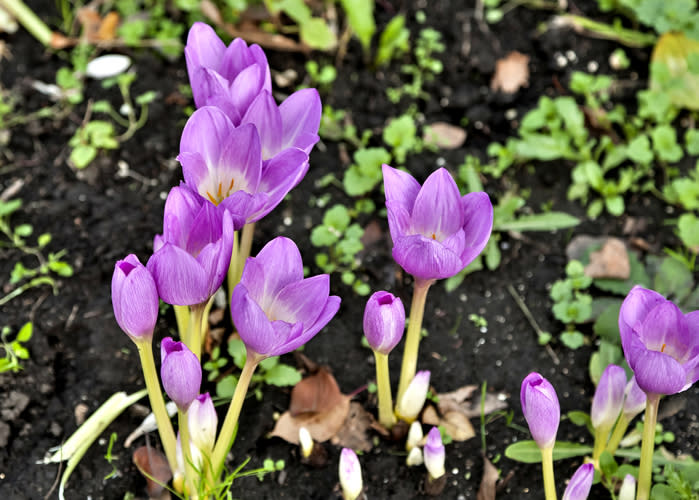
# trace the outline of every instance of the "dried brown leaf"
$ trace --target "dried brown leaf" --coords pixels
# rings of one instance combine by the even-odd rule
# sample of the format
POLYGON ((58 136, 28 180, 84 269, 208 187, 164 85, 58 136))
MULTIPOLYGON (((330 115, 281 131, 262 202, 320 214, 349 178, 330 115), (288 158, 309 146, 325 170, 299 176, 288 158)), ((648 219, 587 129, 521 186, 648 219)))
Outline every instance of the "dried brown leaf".
POLYGON ((465 441, 475 436, 475 430, 467 417, 462 413, 458 411, 450 411, 441 416, 434 407, 430 405, 423 412, 421 422, 426 425, 442 426, 449 435, 455 441, 465 441))
POLYGON ((348 414, 341 428, 331 440, 332 444, 340 447, 344 447, 367 452, 371 450, 373 446, 371 439, 368 436, 368 431, 372 426, 374 419, 372 415, 364 409, 360 403, 356 402, 351 402, 348 414))
POLYGON ((477 493, 477 500, 495 500, 496 496, 496 484, 499 478, 499 474, 497 469, 488 458, 484 456, 484 467, 483 474, 478 492, 477 493))
POLYGON ((292 390, 290 406, 289 411, 294 417, 304 413, 326 413, 332 411, 336 406, 340 405, 345 397, 340 391, 339 387, 333 375, 326 369, 321 367, 315 374, 305 378, 298 383, 292 390))
POLYGON ((149 446, 142 446, 135 450, 132 456, 132 460, 145 479, 147 484, 146 488, 150 498, 159 498, 165 490, 165 487, 172 477, 172 473, 169 466, 167 459, 163 453, 156 449, 149 446))
POLYGON ((336 435, 343 426, 349 412, 350 404, 350 396, 341 395, 341 399, 331 408, 327 411, 323 412, 309 413, 302 413, 295 416, 289 411, 283 413, 277 421, 273 430, 271 436, 279 437, 290 443, 298 445, 298 436, 300 427, 306 427, 309 432, 315 441, 320 442, 324 442, 336 435))
POLYGON ((480 416, 482 410, 484 414, 489 414, 507 407, 503 399, 501 394, 497 394, 487 393, 483 407, 481 409, 481 404, 479 387, 475 385, 467 385, 447 393, 437 394, 439 402, 438 407, 440 414, 444 415, 450 411, 457 411, 462 413, 469 418, 480 416))
POLYGON ((495 91, 501 91, 505 93, 511 94, 523 87, 529 86, 529 72, 528 63, 531 57, 516 51, 512 51, 505 58, 499 59, 496 63, 496 69, 490 84, 491 89, 495 91))
POLYGON ((604 243, 601 249, 590 254, 590 262, 585 268, 585 274, 592 278, 601 278, 628 279, 630 275, 630 263, 628 254, 625 243, 621 240, 617 238, 610 237, 604 243))
POLYGON ((425 128, 423 134, 423 140, 427 146, 433 146, 444 149, 456 149, 462 146, 466 140, 467 134, 463 128, 444 122, 435 122, 425 128))

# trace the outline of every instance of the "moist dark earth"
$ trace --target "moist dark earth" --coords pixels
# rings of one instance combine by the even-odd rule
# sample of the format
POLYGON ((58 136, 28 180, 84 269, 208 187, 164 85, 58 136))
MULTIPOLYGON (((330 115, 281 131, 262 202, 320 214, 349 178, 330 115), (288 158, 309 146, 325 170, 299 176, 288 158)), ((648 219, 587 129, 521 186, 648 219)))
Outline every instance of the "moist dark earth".
MULTIPOLYGON (((138 75, 132 94, 156 89, 159 97, 151 106, 147 125, 117 150, 102 154, 80 173, 67 165, 68 141, 84 117, 84 102, 64 118, 46 119, 12 129, 9 142, 0 153, 0 193, 20 181, 23 206, 11 222, 33 224, 35 235, 51 232, 50 250, 64 249, 76 275, 61 281, 57 296, 47 288, 33 289, 3 306, 0 323, 16 330, 28 320, 34 321, 34 334, 28 346, 31 355, 21 372, 0 375, 0 496, 4 499, 45 499, 61 472, 57 465, 34 465, 48 449, 64 440, 76 429, 75 407, 86 405, 90 414, 115 391, 134 392, 143 386, 136 348, 114 321, 110 297, 110 282, 115 261, 133 252, 144 262, 152 251, 152 236, 162 231, 162 212, 167 191, 182 179, 176 157, 186 116, 177 88, 188 81, 183 57, 172 62, 147 51, 130 51, 138 75), (125 164, 134 176, 120 175, 125 164)), ((496 272, 481 271, 470 274, 457 290, 448 294, 440 282, 429 291, 424 324, 430 335, 422 341, 418 368, 432 370, 432 385, 439 393, 486 381, 489 392, 506 394, 517 428, 507 426, 504 417, 487 424, 486 453, 507 480, 497 498, 536 499, 544 497, 539 466, 519 464, 501 456, 509 443, 528 438, 518 396, 521 380, 534 369, 554 383, 563 411, 588 410, 593 390, 587 367, 593 344, 572 351, 555 341, 551 346, 560 363, 556 365, 506 288, 513 285, 543 329, 556 333, 563 327, 553 319, 547 287, 564 275, 566 243, 576 234, 620 236, 627 217, 642 218, 648 225, 644 237, 652 254, 678 242, 664 222, 664 207, 652 197, 627 198, 627 215, 586 220, 583 208, 565 200, 571 164, 538 165, 535 175, 513 170, 509 180, 532 191, 527 205, 534 207, 551 200, 552 207, 584 218, 576 229, 518 237, 502 235, 503 262, 496 272), (488 320, 488 331, 481 331, 465 318, 474 312, 488 320)), ((407 167, 421 181, 440 164, 455 172, 467 152, 484 158, 487 145, 516 133, 516 122, 504 117, 513 108, 520 118, 543 95, 562 95, 572 70, 585 70, 593 60, 601 73, 610 73, 606 58, 617 45, 559 30, 538 34, 537 27, 551 14, 519 8, 488 27, 474 20, 474 2, 425 1, 377 2, 376 15, 379 31, 395 13, 405 13, 414 39, 422 27, 437 28, 446 44, 443 75, 425 86, 430 99, 417 102, 425 123, 444 121, 457 125, 467 118, 468 139, 462 148, 409 156, 407 167), (530 85, 509 96, 492 92, 488 86, 497 60, 514 50, 530 55, 530 85), (556 64, 554 55, 571 50, 577 57, 563 68, 556 64), (427 13, 424 25, 414 21, 419 9, 427 13)), ((251 457, 249 467, 260 466, 264 458, 285 459, 286 468, 259 481, 255 476, 239 480, 232 491, 235 498, 268 499, 315 499, 340 498, 336 473, 340 449, 327 443, 330 459, 326 468, 313 469, 301 464, 295 447, 277 438, 265 437, 274 426, 274 415, 287 409, 290 390, 268 387, 261 402, 252 397, 245 401, 231 466, 251 457)), ((294 238, 312 272, 316 249, 309 244, 309 229, 320 222, 324 211, 308 201, 330 192, 332 204, 350 202, 339 188, 318 188, 316 181, 330 172, 341 178, 347 158, 337 143, 322 140, 311 155, 309 173, 276 210, 256 225, 253 254, 277 234, 294 238)), ((123 439, 140 423, 142 416, 126 410, 91 448, 68 482, 67 498, 120 499, 129 491, 144 499, 145 482, 131 462, 131 449, 123 449, 123 439), (104 457, 110 432, 119 434, 113 449, 117 476, 104 481, 113 468, 104 457)), ((332 293, 344 297, 338 316, 305 348, 305 356, 331 369, 344 393, 356 392, 375 377, 371 352, 360 345, 364 301, 332 275, 332 293)), ((349 111, 358 130, 372 129, 378 138, 387 118, 400 115, 409 103, 391 104, 384 89, 400 82, 400 60, 376 73, 363 64, 360 45, 352 40, 332 89, 321 94, 324 104, 349 111)), ((35 111, 52 103, 32 88, 32 81, 52 82, 64 61, 21 30, 2 37, 13 57, 0 61, 2 85, 19 96, 24 110, 35 111)), ((367 498, 423 498, 424 468, 405 468, 403 444, 378 439, 373 450, 360 456, 367 498)), ((447 483, 442 498, 475 498, 483 471, 479 422, 475 417, 476 438, 447 446, 447 483)), ((409 304, 413 284, 392 261, 386 220, 377 215, 361 222, 377 221, 384 234, 362 254, 361 270, 374 290, 387 289, 409 304)), ((698 387, 662 402, 679 409, 661 423, 677 437, 667 446, 674 453, 697 453, 698 387)), ((632 65, 620 78, 636 74, 639 89, 646 84, 649 50, 628 50, 632 65)), ((306 55, 266 51, 274 71, 292 68, 302 74, 306 55)), ((20 252, 6 246, 0 249, 0 281, 6 283, 20 252)), ((592 443, 585 430, 563 419, 558 439, 592 443)), ((556 467, 559 494, 581 460, 568 459, 556 467)), ((117 92, 90 81, 85 97, 117 101, 117 92)), ((175 319, 170 309, 158 322, 156 340, 173 332, 175 319)), ((60 18, 53 4, 29 3, 47 22, 60 18)), ((600 16, 593 2, 570 2, 570 12, 600 16)), ((493 198, 506 191, 502 182, 490 179, 484 187, 493 198)), ((376 400, 361 389, 355 398, 373 413, 376 400)), ((398 375, 401 347, 391 357, 394 385, 398 375)), ((332 56, 314 53, 310 56, 328 65, 336 62, 332 56)), ((606 491, 597 485, 589 498, 608 498, 606 491)), ((626 90, 621 102, 634 107, 633 93, 626 90)), ((377 192, 373 200, 382 207, 382 195, 377 192)), ((279 88, 278 98, 290 92, 279 88)))

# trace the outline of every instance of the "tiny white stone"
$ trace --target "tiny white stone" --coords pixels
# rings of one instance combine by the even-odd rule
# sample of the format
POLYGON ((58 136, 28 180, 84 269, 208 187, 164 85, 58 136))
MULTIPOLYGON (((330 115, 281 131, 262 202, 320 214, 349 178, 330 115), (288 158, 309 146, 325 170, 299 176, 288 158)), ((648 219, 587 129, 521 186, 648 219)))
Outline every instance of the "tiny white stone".
POLYGON ((125 72, 131 65, 131 59, 125 55, 117 54, 107 54, 94 59, 87 64, 86 71, 86 75, 95 79, 105 79, 119 75, 125 72))

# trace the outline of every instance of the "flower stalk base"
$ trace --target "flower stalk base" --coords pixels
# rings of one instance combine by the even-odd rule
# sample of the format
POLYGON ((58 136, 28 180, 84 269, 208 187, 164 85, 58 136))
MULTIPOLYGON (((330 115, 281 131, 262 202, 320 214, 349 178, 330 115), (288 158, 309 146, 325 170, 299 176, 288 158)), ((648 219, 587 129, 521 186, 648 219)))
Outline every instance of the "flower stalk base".
POLYGON ((422 324, 427 293, 434 280, 424 280, 416 279, 415 281, 408 326, 405 343, 397 400, 400 401, 408 386, 416 374, 420 335, 422 324))

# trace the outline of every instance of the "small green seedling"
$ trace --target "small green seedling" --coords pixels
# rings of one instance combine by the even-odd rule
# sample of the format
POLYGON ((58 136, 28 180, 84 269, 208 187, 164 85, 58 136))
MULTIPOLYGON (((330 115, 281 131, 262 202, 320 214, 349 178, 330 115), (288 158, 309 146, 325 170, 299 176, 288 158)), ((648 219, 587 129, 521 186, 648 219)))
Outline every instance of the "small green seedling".
POLYGON ((19 331, 12 341, 8 340, 12 330, 7 326, 3 327, 1 333, 1 337, 2 347, 5 353, 3 358, 0 358, 0 373, 11 371, 15 373, 23 369, 19 361, 29 359, 30 355, 28 350, 25 345, 31 338, 33 331, 33 323, 27 322, 19 331))

